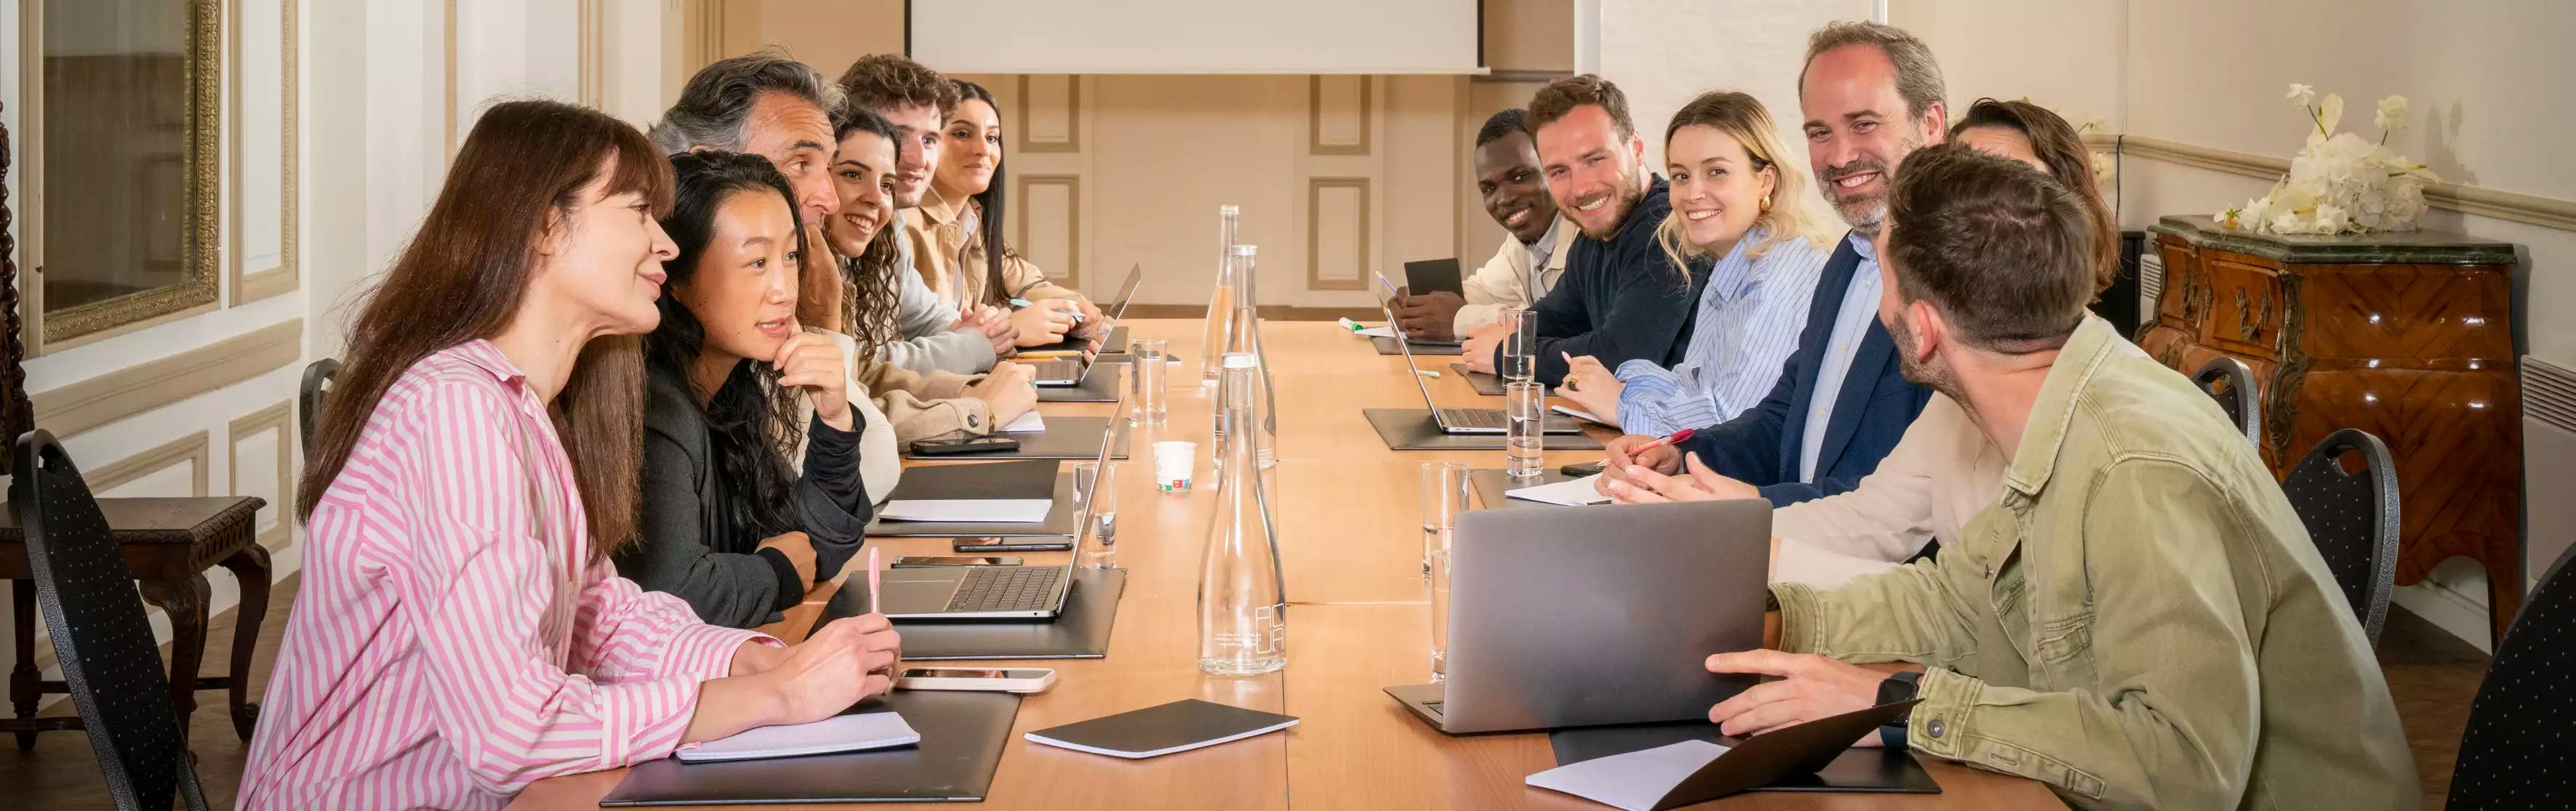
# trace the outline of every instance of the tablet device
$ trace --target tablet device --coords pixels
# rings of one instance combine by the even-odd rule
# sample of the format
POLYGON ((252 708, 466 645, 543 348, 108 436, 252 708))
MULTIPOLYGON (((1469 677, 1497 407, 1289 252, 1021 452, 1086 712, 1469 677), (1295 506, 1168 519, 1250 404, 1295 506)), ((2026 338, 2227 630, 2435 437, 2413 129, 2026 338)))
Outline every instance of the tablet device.
POLYGON ((1407 261, 1404 266, 1409 294, 1420 294, 1430 292, 1445 292, 1463 295, 1463 288, 1460 263, 1454 258, 1429 260, 1407 261))

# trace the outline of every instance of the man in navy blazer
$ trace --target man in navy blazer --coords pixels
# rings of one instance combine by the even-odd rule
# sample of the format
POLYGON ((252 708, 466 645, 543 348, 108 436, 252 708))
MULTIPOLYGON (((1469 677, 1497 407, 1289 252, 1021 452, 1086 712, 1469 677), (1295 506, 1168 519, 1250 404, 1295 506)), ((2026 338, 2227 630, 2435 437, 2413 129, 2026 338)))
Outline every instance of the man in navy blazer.
POLYGON ((1876 468, 1928 401, 1932 391, 1904 379, 1890 334, 1877 317, 1883 286, 1872 241, 1886 218, 1890 174, 1908 152, 1942 140, 1947 126, 1942 79, 1927 47, 1899 29, 1872 23, 1834 23, 1814 33, 1799 85, 1812 168, 1827 198, 1853 229, 1824 268, 1798 347, 1761 405, 1674 446, 1636 452, 1657 437, 1624 436, 1610 442, 1603 491, 1623 497, 1625 467, 1635 463, 1666 474, 1679 472, 1686 452, 1728 480, 1716 498, 1764 497, 1780 507, 1849 490, 1876 468))

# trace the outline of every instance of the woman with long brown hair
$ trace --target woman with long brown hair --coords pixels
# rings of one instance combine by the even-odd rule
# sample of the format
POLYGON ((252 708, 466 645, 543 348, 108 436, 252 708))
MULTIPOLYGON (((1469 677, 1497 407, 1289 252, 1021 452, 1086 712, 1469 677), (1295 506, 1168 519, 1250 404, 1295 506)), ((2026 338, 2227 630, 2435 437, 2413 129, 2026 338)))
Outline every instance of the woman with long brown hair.
POLYGON ((676 598, 641 592, 606 561, 635 536, 644 370, 635 335, 653 329, 671 243, 655 221, 672 203, 672 176, 660 153, 636 129, 597 111, 544 100, 496 104, 469 133, 429 214, 351 326, 351 355, 317 426, 317 457, 299 486, 298 505, 308 536, 303 590, 287 626, 242 784, 241 808, 396 807, 496 808, 539 777, 623 766, 761 725, 820 720, 886 688, 897 639, 883 616, 836 621, 790 649, 761 634, 704 625, 676 598))
POLYGON ((1079 293, 1049 280, 1039 268, 1008 245, 1004 237, 1007 216, 1002 143, 1003 135, 998 103, 987 89, 973 81, 951 80, 960 101, 942 124, 939 160, 921 203, 904 223, 902 237, 909 240, 922 280, 949 306, 1015 306, 1014 300, 1033 303, 1011 312, 1019 347, 1033 347, 1058 343, 1068 335, 1089 338, 1105 322, 1100 308, 1079 293))

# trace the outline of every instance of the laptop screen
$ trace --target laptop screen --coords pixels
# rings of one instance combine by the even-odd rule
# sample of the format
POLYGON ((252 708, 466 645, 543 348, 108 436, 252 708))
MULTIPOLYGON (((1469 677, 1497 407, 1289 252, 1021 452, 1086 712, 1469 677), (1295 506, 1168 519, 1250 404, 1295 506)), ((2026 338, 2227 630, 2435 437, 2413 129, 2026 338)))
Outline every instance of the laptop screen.
POLYGON ((1373 271, 1372 275, 1383 291, 1381 306, 1388 318, 1389 330, 1392 334, 1409 369, 1409 375, 1417 385, 1427 410, 1432 414, 1435 422, 1447 426, 1440 419, 1440 411, 1428 391, 1428 386, 1410 350, 1410 342, 1405 333, 1397 324, 1391 308, 1395 288, 1382 273, 1373 271))

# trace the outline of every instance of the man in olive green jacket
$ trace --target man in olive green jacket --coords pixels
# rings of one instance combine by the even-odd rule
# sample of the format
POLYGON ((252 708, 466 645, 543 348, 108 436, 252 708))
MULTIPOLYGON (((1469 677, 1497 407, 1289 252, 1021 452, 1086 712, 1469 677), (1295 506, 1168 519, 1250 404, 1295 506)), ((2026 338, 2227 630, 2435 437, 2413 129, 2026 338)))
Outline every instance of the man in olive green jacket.
POLYGON ((2267 469, 2206 396, 2083 311, 2091 292, 2084 204, 2035 169, 1954 146, 1929 146, 1900 167, 1879 255, 1892 281, 1880 305, 1910 379, 1948 393, 2010 458, 1999 503, 1980 513, 1938 557, 1829 590, 1778 584, 1779 650, 1716 655, 1710 670, 1784 675, 1712 708, 1726 733, 1747 734, 1909 696, 1920 698, 1900 738, 1916 752, 2044 781, 2076 807, 2192 809, 2418 808, 2420 786, 2385 681, 2348 603, 2267 469), (1892 677, 1852 663, 1919 662, 1926 671, 1892 677))

